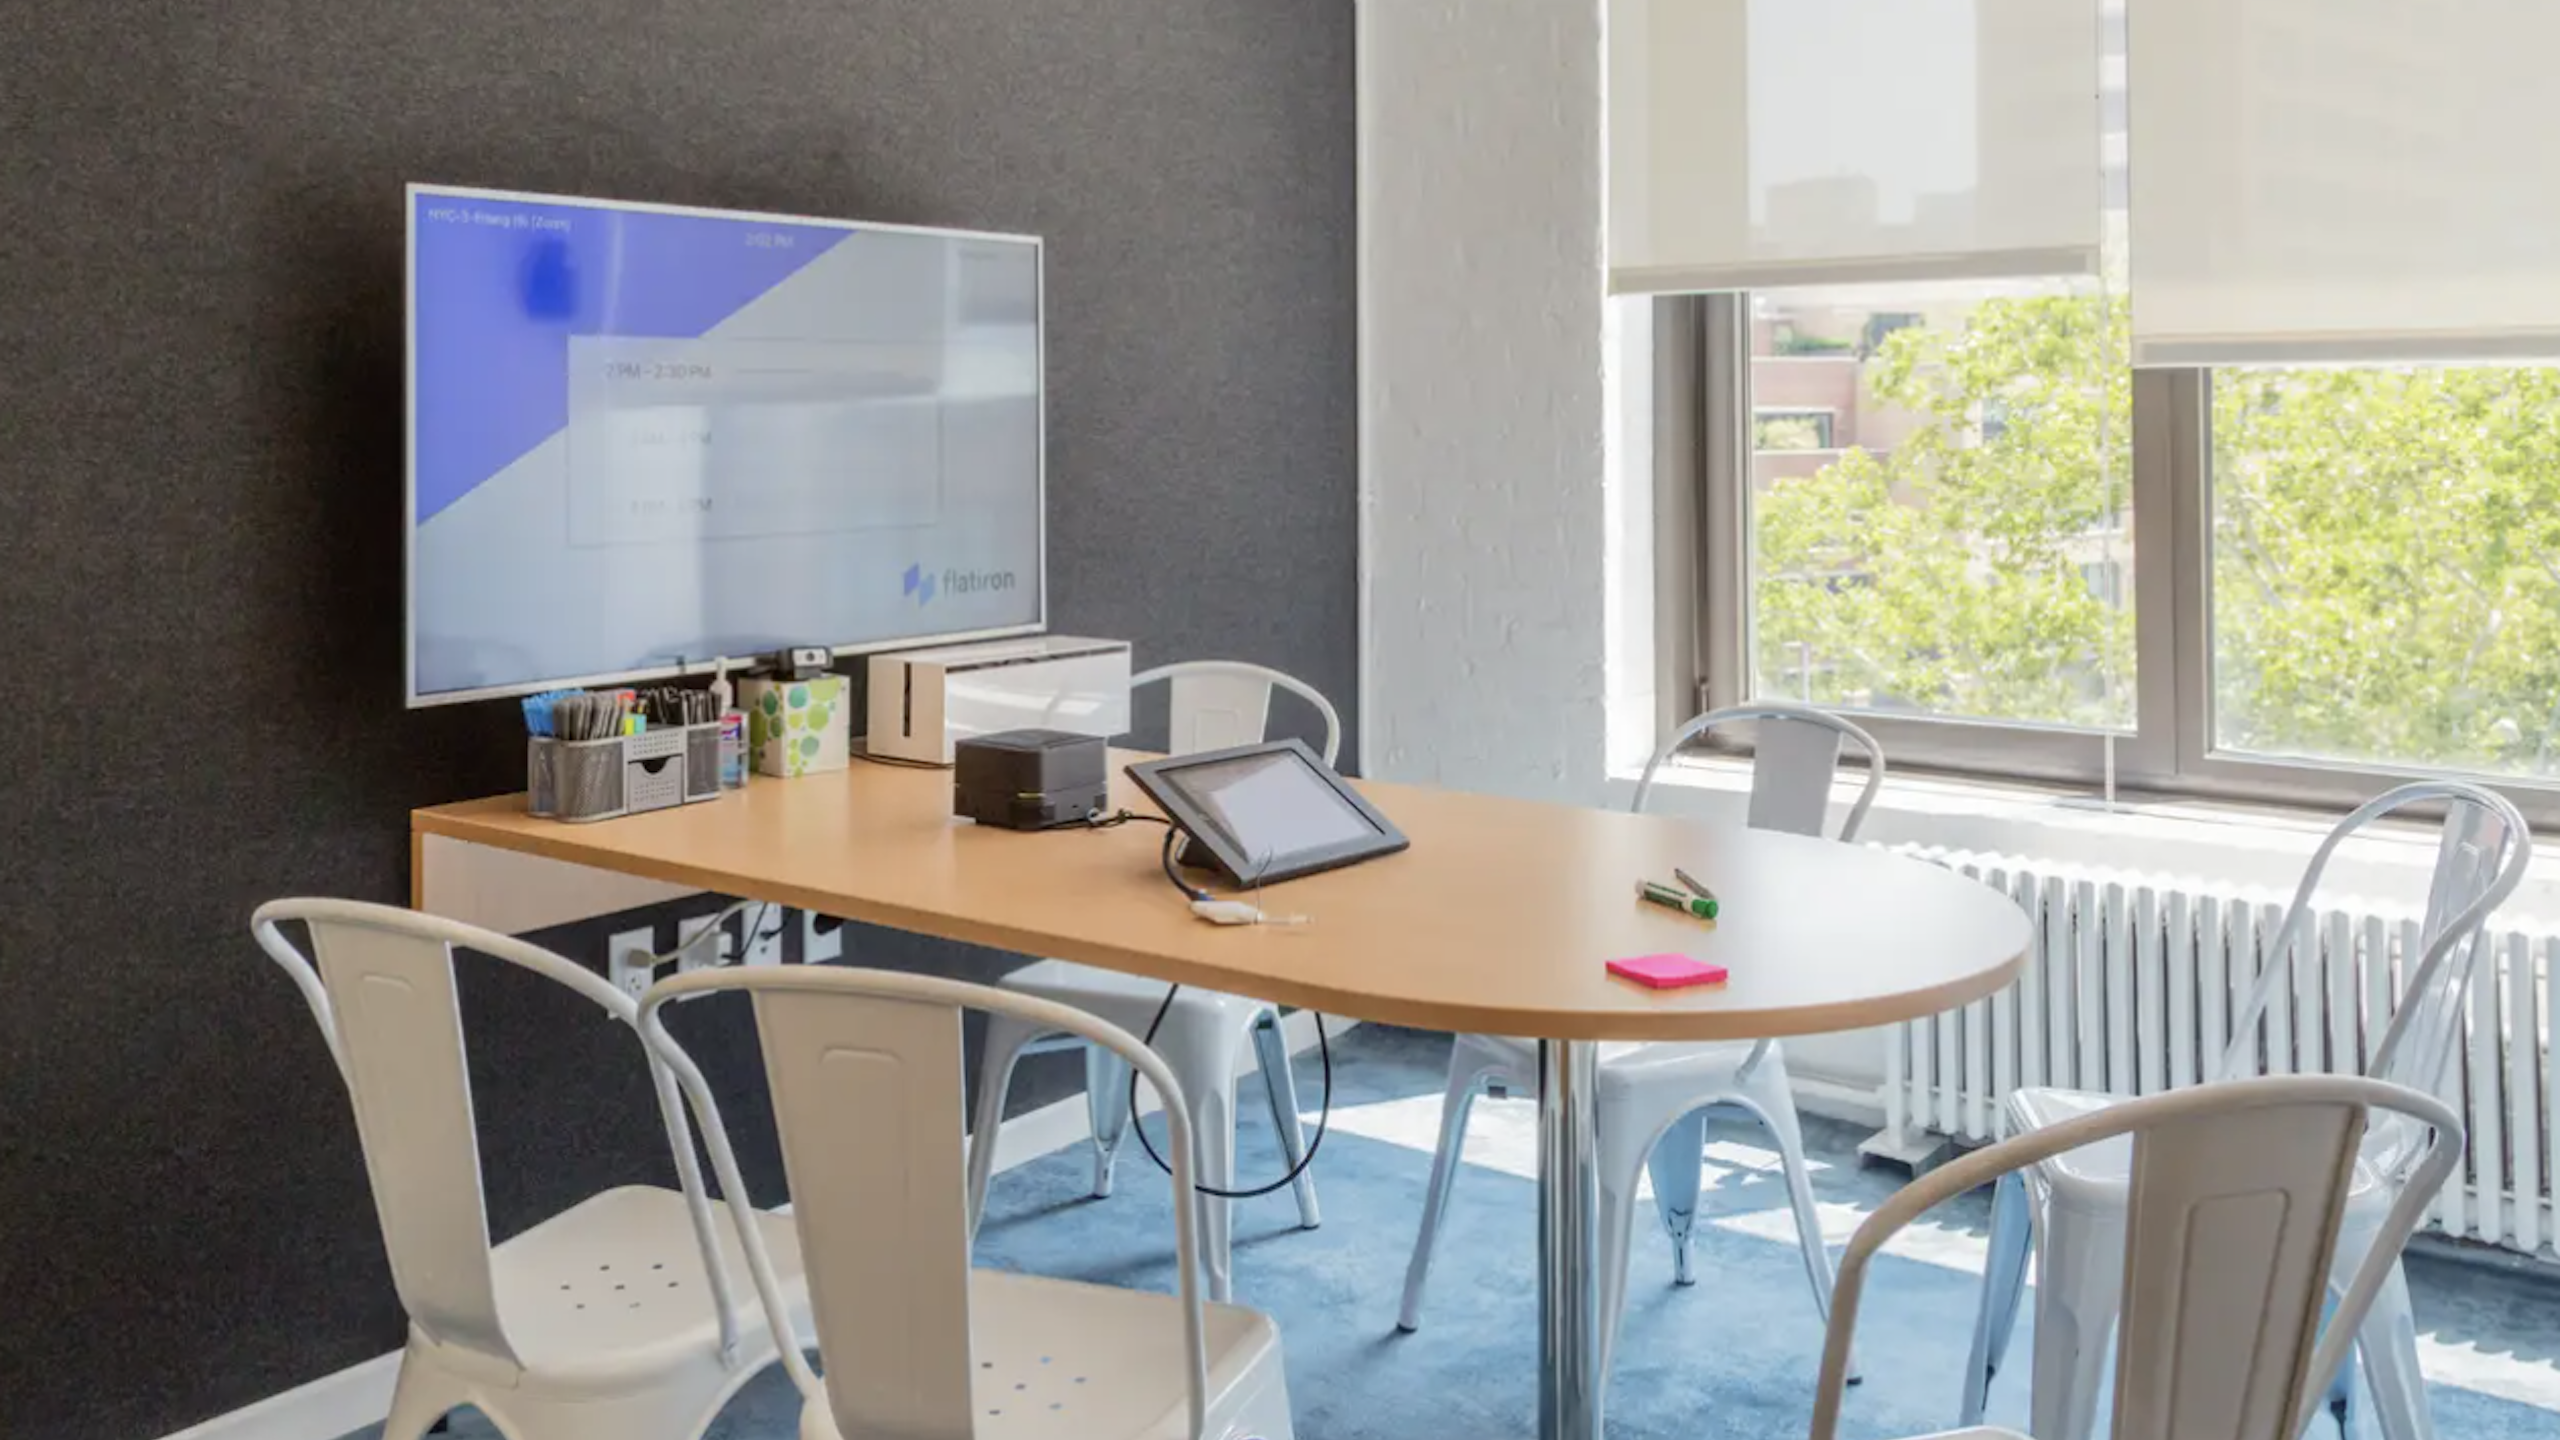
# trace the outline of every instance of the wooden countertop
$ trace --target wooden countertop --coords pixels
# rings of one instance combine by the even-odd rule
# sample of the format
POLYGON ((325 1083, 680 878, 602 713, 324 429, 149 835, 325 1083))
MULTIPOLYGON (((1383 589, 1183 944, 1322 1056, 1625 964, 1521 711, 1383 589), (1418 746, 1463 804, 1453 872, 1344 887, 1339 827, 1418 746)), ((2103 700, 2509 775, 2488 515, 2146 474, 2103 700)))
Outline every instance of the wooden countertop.
MULTIPOLYGON (((2014 977, 2031 940, 2028 922, 2013 901, 1959 874, 1883 852, 1787 835, 1380 782, 1358 786, 1413 841, 1408 852, 1268 888, 1265 909, 1312 916, 1307 927, 1218 928, 1193 917, 1159 870, 1160 826, 1022 833, 980 828, 949 815, 951 772, 856 762, 845 772, 784 781, 760 777, 722 800, 579 826, 527 816, 519 794, 413 811, 413 839, 430 834, 1027 954, 1051 956, 1363 1019, 1438 1029, 1571 1039, 1720 1039, 1835 1031, 1921 1016, 1988 995, 2014 977), (1605 974, 1607 959, 1670 951, 1729 967, 1722 985, 1654 993, 1605 974), (1668 879, 1677 864, 1718 892, 1725 914, 1711 925, 1636 900, 1637 878, 1668 879)), ((1141 756, 1114 752, 1114 803, 1153 813, 1118 767, 1141 756)))

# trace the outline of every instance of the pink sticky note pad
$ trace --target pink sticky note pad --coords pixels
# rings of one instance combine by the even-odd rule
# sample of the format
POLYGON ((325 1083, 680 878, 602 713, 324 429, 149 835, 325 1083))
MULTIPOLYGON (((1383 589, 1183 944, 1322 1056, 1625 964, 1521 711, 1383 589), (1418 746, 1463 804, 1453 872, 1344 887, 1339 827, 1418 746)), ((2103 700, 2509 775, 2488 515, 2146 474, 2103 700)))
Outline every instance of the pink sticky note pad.
POLYGON ((1658 954, 1610 961, 1606 965, 1608 972, 1650 988, 1665 989, 1720 983, 1728 979, 1726 967, 1705 963, 1680 954, 1658 954))

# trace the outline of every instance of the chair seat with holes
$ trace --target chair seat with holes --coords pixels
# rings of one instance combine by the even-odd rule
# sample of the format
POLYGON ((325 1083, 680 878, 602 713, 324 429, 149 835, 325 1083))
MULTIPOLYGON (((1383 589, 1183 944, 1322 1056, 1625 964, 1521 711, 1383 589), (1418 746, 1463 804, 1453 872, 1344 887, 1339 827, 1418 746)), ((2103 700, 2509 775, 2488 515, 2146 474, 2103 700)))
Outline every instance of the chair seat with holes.
MULTIPOLYGON (((971 1302, 976 1440, 1009 1440, 1013 1437, 1124 1437, 1134 1440, 1172 1440, 1183 1435, 1186 1417, 1183 1372, 1163 1362, 1167 1340, 1180 1326, 1179 1302, 1174 1296, 981 1269, 971 1275, 971 1302)), ((1271 1319, 1250 1309, 1215 1303, 1205 1306, 1209 1383, 1227 1399, 1237 1424, 1247 1424, 1260 1396, 1278 1398, 1280 1342, 1271 1319)), ((823 1407, 811 1407, 804 1421, 803 1440, 842 1440, 823 1407)))
POLYGON ((785 1369, 802 1398, 800 1440, 865 1440, 874 1436, 1128 1440, 1289 1440, 1293 1433, 1280 1333, 1265 1314, 1204 1300, 1190 1107, 1168 1063, 1125 1030, 1066 1005, 936 977, 822 966, 700 971, 657 984, 641 1004, 641 1033, 691 1101, 724 1192, 744 1191, 708 1082, 662 1025, 663 1006, 712 991, 750 990, 822 1353, 823 1379, 799 1352, 800 1323, 761 1258, 770 1246, 763 1226, 741 1232, 785 1369), (1164 1096, 1175 1237, 1175 1294, 1167 1295, 972 1267, 964 1169, 962 1016, 966 1009, 1076 1036, 1131 1067, 1164 1096))
MULTIPOLYGON (((572 1390, 585 1383, 616 1387, 633 1374, 660 1370, 717 1346, 718 1328, 703 1260, 680 1192, 634 1185, 602 1192, 492 1248, 492 1270, 500 1312, 528 1370, 540 1371, 547 1386, 572 1390)), ((806 1314, 806 1292, 796 1232, 788 1216, 758 1214, 756 1218, 780 1280, 798 1313, 806 1314)), ((743 1273, 743 1257, 724 1205, 714 1204, 722 1257, 733 1273, 743 1273)), ((741 1328, 751 1328, 763 1319, 753 1289, 740 1286, 732 1305, 741 1328)))
POLYGON ((636 1028, 638 1003, 589 968, 515 938, 415 912, 358 902, 298 898, 263 905, 252 919, 253 937, 300 989, 350 1093, 393 1280, 411 1323, 381 1440, 420 1440, 448 1411, 471 1405, 509 1440, 698 1440, 736 1390, 778 1355, 771 1315, 806 1318, 809 1303, 800 1243, 789 1221, 710 1201, 673 1075, 643 1052, 680 1190, 635 1186, 599 1192, 500 1244, 491 1245, 454 967, 459 952, 515 966, 574 991, 614 1024, 636 1028), (771 1273, 754 1277, 762 1298, 735 1279, 750 1251, 741 1234, 756 1236, 771 1273), (306 927, 307 953, 282 928, 306 927))

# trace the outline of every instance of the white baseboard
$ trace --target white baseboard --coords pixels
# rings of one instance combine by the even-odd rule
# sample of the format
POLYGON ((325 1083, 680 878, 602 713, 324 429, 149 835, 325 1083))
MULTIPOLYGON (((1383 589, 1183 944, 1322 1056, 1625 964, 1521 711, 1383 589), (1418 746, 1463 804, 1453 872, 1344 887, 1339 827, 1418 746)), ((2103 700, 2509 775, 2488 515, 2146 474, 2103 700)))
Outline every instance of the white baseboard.
POLYGON ((1792 1089, 1798 1109, 1806 1113, 1871 1128, 1882 1127, 1886 1113, 1874 1084, 1843 1081, 1821 1075, 1796 1072, 1791 1068, 1792 1089))
MULTIPOLYGON (((165 1440, 331 1440, 386 1418, 401 1356, 393 1351, 169 1435, 165 1440)), ((1078 1095, 1007 1120, 999 1131, 996 1170, 1005 1171, 1090 1137, 1090 1122, 1085 1100, 1078 1095)), ((1301 1011, 1285 1017, 1284 1031, 1293 1054, 1315 1047, 1314 1015, 1301 1011)), ((1357 1026, 1358 1021, 1330 1019, 1327 1030, 1335 1039, 1357 1026)), ((1251 1050, 1246 1050, 1239 1077, 1251 1070, 1251 1050)), ((1160 1108, 1150 1096, 1145 1113, 1160 1108)))

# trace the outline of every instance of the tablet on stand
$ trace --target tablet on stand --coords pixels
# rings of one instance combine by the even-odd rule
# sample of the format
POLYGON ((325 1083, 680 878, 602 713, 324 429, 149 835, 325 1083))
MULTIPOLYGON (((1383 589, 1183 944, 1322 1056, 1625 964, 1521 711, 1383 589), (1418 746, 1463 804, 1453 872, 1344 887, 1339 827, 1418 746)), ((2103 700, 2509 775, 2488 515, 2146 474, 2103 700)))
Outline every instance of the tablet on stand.
POLYGON ((1142 762, 1127 766, 1129 776, 1189 838, 1181 863, 1211 865, 1239 887, 1275 883, 1405 850, 1409 839, 1299 740, 1290 739, 1142 762))

